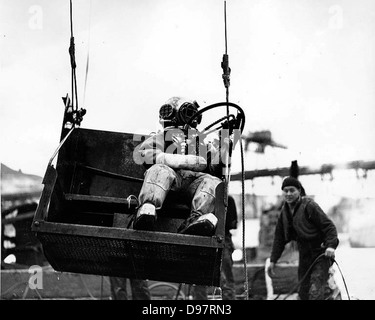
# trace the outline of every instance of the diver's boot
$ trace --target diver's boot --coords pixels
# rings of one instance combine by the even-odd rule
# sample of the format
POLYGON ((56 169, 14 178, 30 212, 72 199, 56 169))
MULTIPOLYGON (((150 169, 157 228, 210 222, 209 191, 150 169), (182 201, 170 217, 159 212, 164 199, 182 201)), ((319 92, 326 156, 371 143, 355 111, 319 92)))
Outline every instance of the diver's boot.
POLYGON ((216 216, 212 213, 200 215, 196 213, 192 213, 192 215, 178 228, 178 233, 184 234, 204 236, 213 236, 215 232, 218 220, 216 216))
POLYGON ((156 221, 156 210, 154 205, 150 203, 145 203, 138 209, 135 220, 133 224, 133 229, 137 230, 141 230, 154 231, 154 225, 156 221))

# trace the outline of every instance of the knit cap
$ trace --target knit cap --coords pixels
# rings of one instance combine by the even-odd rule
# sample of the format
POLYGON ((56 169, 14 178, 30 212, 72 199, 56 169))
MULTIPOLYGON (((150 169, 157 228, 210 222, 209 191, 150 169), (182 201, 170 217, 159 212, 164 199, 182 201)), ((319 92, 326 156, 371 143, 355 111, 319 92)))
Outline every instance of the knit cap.
POLYGON ((301 184, 296 178, 289 176, 290 177, 286 177, 283 181, 281 189, 283 190, 284 188, 289 186, 293 186, 298 189, 300 190, 302 189, 302 185, 301 184))

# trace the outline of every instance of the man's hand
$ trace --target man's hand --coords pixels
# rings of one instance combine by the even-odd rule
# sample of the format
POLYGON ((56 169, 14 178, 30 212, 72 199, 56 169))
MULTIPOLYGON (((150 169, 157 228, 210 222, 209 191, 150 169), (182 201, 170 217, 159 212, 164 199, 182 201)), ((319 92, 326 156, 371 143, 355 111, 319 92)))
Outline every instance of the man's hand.
POLYGON ((275 263, 274 262, 270 262, 270 265, 268 266, 267 273, 271 278, 275 276, 275 272, 274 271, 275 267, 275 263))
POLYGON ((335 249, 330 247, 328 247, 325 251, 325 255, 326 257, 334 259, 335 257, 335 249))

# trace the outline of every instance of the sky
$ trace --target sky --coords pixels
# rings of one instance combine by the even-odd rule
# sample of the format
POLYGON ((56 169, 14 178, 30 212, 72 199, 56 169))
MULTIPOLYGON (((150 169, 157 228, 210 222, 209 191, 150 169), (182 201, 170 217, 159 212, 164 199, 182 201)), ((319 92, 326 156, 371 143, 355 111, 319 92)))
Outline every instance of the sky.
MULTIPOLYGON (((289 166, 294 159, 302 166, 314 166, 322 164, 375 159, 375 2, 371 0, 227 0, 227 50, 231 72, 229 92, 229 101, 239 105, 245 111, 246 121, 244 133, 260 130, 271 130, 274 140, 287 146, 286 150, 267 147, 264 155, 248 151, 245 156, 245 170, 289 166)), ((158 121, 158 108, 170 97, 178 95, 196 99, 201 106, 225 101, 225 89, 222 79, 221 61, 225 50, 224 0, 108 0, 73 0, 73 32, 75 43, 77 81, 79 106, 88 110, 82 121, 82 128, 147 134, 160 128, 158 121)), ((65 0, 0 0, 0 161, 15 170, 43 176, 48 162, 58 145, 64 109, 62 98, 71 92, 71 69, 69 53, 70 30, 69 1, 65 0)), ((238 172, 241 167, 237 147, 232 170, 238 172)), ((207 115, 207 119, 217 119, 217 114, 207 115)))

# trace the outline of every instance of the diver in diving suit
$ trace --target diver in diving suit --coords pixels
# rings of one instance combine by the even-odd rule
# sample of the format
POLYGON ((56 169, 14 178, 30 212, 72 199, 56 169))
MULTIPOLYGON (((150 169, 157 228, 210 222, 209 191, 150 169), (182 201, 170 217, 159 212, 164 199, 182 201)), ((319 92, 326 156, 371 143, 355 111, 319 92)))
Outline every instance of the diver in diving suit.
POLYGON ((163 125, 163 129, 150 137, 137 147, 137 151, 147 169, 142 187, 138 196, 139 206, 134 223, 133 228, 137 230, 152 230, 157 217, 157 210, 161 208, 167 195, 170 190, 176 191, 180 193, 191 201, 191 208, 190 215, 177 230, 179 233, 206 236, 210 236, 214 234, 217 222, 217 218, 214 213, 215 195, 215 189, 222 180, 223 172, 223 164, 220 156, 228 150, 230 141, 223 137, 222 147, 217 149, 212 142, 205 143, 200 133, 196 128, 201 121, 201 115, 195 117, 194 121, 188 122, 198 111, 199 106, 196 101, 179 97, 172 97, 159 109, 159 122, 163 125))

